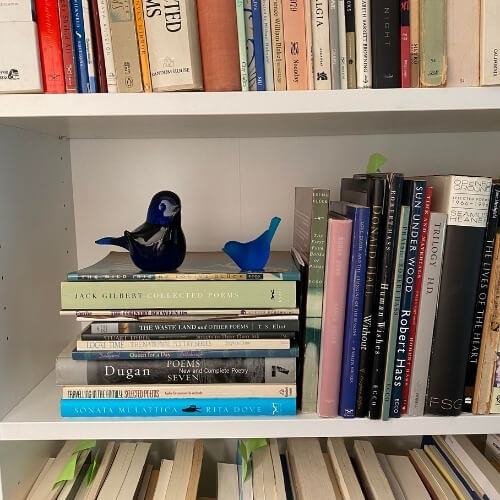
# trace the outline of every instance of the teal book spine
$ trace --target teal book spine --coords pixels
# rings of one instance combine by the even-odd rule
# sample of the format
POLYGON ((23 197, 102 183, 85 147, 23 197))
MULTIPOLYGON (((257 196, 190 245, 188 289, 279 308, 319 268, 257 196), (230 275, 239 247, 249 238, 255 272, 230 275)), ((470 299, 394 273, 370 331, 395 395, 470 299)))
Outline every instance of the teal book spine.
POLYGON ((212 417, 237 416, 288 416, 296 414, 296 398, 265 398, 191 399, 140 399, 120 400, 98 399, 61 399, 60 406, 61 417, 110 417, 114 418, 133 417, 187 417, 205 416, 212 417))
POLYGON ((248 70, 247 54, 246 43, 245 18, 244 5, 243 0, 236 0, 236 17, 238 36, 240 65, 241 83, 241 87, 242 91, 249 91, 248 70))
POLYGON ((391 306, 391 311, 386 362, 383 391, 382 410, 382 420, 389 420, 393 384, 394 364, 398 330, 404 273, 406 251, 410 210, 409 206, 405 205, 401 207, 400 224, 398 238, 398 244, 396 256, 396 266, 393 283, 393 292, 391 306))

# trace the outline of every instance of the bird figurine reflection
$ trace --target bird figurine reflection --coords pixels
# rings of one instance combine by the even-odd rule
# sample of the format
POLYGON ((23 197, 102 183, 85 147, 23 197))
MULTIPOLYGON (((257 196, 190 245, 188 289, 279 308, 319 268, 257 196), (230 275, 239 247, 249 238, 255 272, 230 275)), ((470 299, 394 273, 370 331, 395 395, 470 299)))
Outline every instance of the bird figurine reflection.
POLYGON ((269 227, 260 236, 253 240, 245 243, 234 241, 228 241, 224 246, 222 250, 244 271, 259 271, 263 270, 269 258, 271 242, 278 227, 281 221, 280 217, 272 217, 269 227))
POLYGON ((129 251, 132 260, 139 269, 150 272, 159 271, 171 271, 177 269, 183 262, 186 252, 186 242, 181 226, 181 204, 179 196, 171 191, 162 191, 153 196, 148 209, 146 221, 133 231, 124 231, 124 235, 120 237, 107 237, 99 239, 95 243, 102 245, 114 245, 122 247, 129 251))

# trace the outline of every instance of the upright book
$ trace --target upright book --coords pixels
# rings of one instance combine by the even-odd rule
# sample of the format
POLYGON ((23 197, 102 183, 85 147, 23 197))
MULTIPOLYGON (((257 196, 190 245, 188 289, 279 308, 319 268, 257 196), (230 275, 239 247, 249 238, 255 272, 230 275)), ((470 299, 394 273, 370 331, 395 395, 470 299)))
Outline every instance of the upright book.
POLYGON ((82 0, 69 0, 71 9, 73 37, 75 56, 76 68, 75 66, 77 80, 78 90, 79 93, 86 93, 90 92, 89 76, 87 58, 87 48, 85 42, 85 30, 84 25, 82 0))
POLYGON ((481 0, 481 14, 480 37, 480 86, 496 85, 500 85, 500 73, 498 65, 498 56, 500 49, 500 31, 498 28, 500 21, 500 6, 497 0, 481 0))
POLYGON ((152 92, 152 87, 150 70, 149 59, 149 52, 147 43, 146 34, 144 14, 144 10, 142 0, 133 0, 135 20, 136 24, 137 37, 139 53, 139 57, 143 87, 144 92, 148 93, 152 92))
POLYGON ((117 93, 117 85, 114 58, 111 37, 110 24, 107 0, 97 0, 99 11, 99 20, 102 39, 106 74, 107 92, 110 93, 117 93))
POLYGON ((265 88, 270 91, 274 90, 274 84, 273 51, 271 33, 271 11, 270 0, 260 0, 261 4, 262 32, 264 62, 265 84, 265 88))
POLYGON ((246 44, 247 60, 247 67, 248 85, 250 91, 257 91, 256 66, 254 40, 253 12, 252 7, 252 0, 243 0, 244 12, 246 44))
POLYGON ((357 88, 356 61, 357 54, 356 53, 356 24, 355 19, 356 15, 354 8, 354 0, 344 0, 345 12, 346 47, 347 82, 347 89, 353 89, 357 88))
POLYGON ((432 211, 445 212, 448 216, 439 299, 434 330, 433 354, 429 369, 426 409, 429 413, 445 415, 458 415, 462 409, 466 367, 473 317, 475 291, 477 287, 492 182, 490 178, 449 175, 426 177, 427 182, 433 189, 432 211))
POLYGON ((254 52, 256 76, 256 91, 262 91, 266 90, 265 62, 262 20, 261 0, 251 0, 253 27, 253 34, 254 52))
POLYGON ((420 0, 409 0, 410 20, 410 79, 412 88, 418 88, 420 85, 420 0))
POLYGON ((355 5, 356 44, 356 74, 357 88, 371 88, 372 84, 372 51, 371 28, 371 0, 356 0, 355 5))
POLYGON ((327 90, 332 89, 332 82, 330 54, 329 13, 328 4, 328 0, 318 0, 312 12, 312 17, 311 21, 312 27, 313 57, 313 64, 314 90, 327 90))
POLYGON ((77 86, 75 70, 75 65, 74 48, 72 27, 70 6, 68 0, 58 0, 61 41, 64 71, 65 85, 66 93, 77 93, 77 86))
POLYGON ((331 79, 331 89, 341 89, 340 76, 340 63, 339 30, 338 0, 329 0, 329 22, 330 44, 331 79))
POLYGON ((273 61, 274 90, 278 91, 282 91, 286 90, 286 78, 285 55, 284 36, 283 11, 282 0, 270 0, 271 24, 272 57, 273 61))
POLYGON ((400 40, 401 45, 400 49, 401 57, 401 88, 407 88, 411 87, 411 65, 410 54, 411 50, 410 45, 410 19, 409 0, 400 0, 401 11, 400 18, 401 25, 400 28, 400 40))
MULTIPOLYGON (((93 43, 95 56, 95 64, 97 88, 100 93, 108 93, 106 71, 104 51, 103 40, 99 18, 99 0, 89 0, 93 39, 93 43)), ((142 3, 141 5, 141 13, 142 11, 142 3)))
POLYGON ((247 40, 245 29, 245 17, 244 4, 243 0, 236 0, 236 21, 238 40, 239 64, 240 73, 241 91, 249 91, 248 73, 247 50, 246 46, 247 40))

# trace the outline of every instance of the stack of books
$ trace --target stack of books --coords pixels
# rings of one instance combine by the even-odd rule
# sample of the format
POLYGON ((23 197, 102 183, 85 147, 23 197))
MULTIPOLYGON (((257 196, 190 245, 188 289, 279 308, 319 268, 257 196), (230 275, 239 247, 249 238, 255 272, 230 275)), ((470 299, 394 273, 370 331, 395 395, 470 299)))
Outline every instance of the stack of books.
POLYGON ((180 0, 165 3, 143 0, 35 0, 35 15, 31 14, 30 0, 16 0, 0 4, 0 92, 90 93, 188 91, 194 90, 217 91, 266 91, 417 87, 462 87, 499 85, 498 56, 500 41, 500 13, 496 0, 380 0, 293 0, 180 0))
POLYGON ((61 415, 73 417, 109 416, 114 417, 126 416, 233 415, 291 415, 296 413, 296 360, 299 351, 296 336, 299 329, 297 291, 300 275, 289 252, 272 252, 266 268, 260 272, 243 272, 222 252, 188 253, 181 267, 172 273, 145 273, 136 268, 127 252, 113 252, 93 266, 70 273, 61 285, 61 313, 75 315, 79 321, 92 321, 56 359, 56 383, 62 387, 61 415))

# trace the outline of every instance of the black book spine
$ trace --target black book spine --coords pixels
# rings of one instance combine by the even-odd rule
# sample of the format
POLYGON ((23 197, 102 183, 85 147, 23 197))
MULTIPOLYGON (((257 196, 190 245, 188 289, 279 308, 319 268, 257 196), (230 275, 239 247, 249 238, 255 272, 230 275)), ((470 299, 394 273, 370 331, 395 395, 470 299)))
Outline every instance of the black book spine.
POLYGON ((377 298, 375 334, 373 348, 373 361, 370 382, 369 405, 369 417, 373 419, 381 419, 381 409, 383 396, 385 368, 387 351, 387 340, 391 306, 392 288, 396 240, 397 240, 403 183, 403 175, 395 173, 387 174, 387 190, 384 214, 384 230, 380 255, 380 279, 377 289, 377 298))
POLYGON ((476 177, 454 176, 443 177, 437 176, 438 181, 431 176, 427 181, 433 188, 432 206, 434 211, 442 211, 448 214, 446 237, 443 256, 442 272, 428 379, 425 412, 433 414, 451 416, 458 415, 462 409, 465 378, 475 303, 491 189, 491 179, 476 177))
POLYGON ((373 88, 397 88, 401 87, 400 34, 400 0, 380 0, 371 2, 372 28, 372 68, 373 88))
POLYGON ((205 340, 228 339, 293 339, 295 336, 295 332, 270 331, 268 332, 221 332, 209 333, 198 332, 174 333, 133 334, 119 333, 115 334, 93 333, 82 332, 81 339, 85 341, 128 341, 157 340, 205 340))
POLYGON ((463 411, 472 412, 472 404, 476 379, 485 313, 491 272, 493 263, 492 261, 499 216, 500 194, 500 184, 496 184, 492 187, 485 238, 483 247, 479 279, 476 295, 475 305, 470 343, 467 363, 464 394, 463 411))

